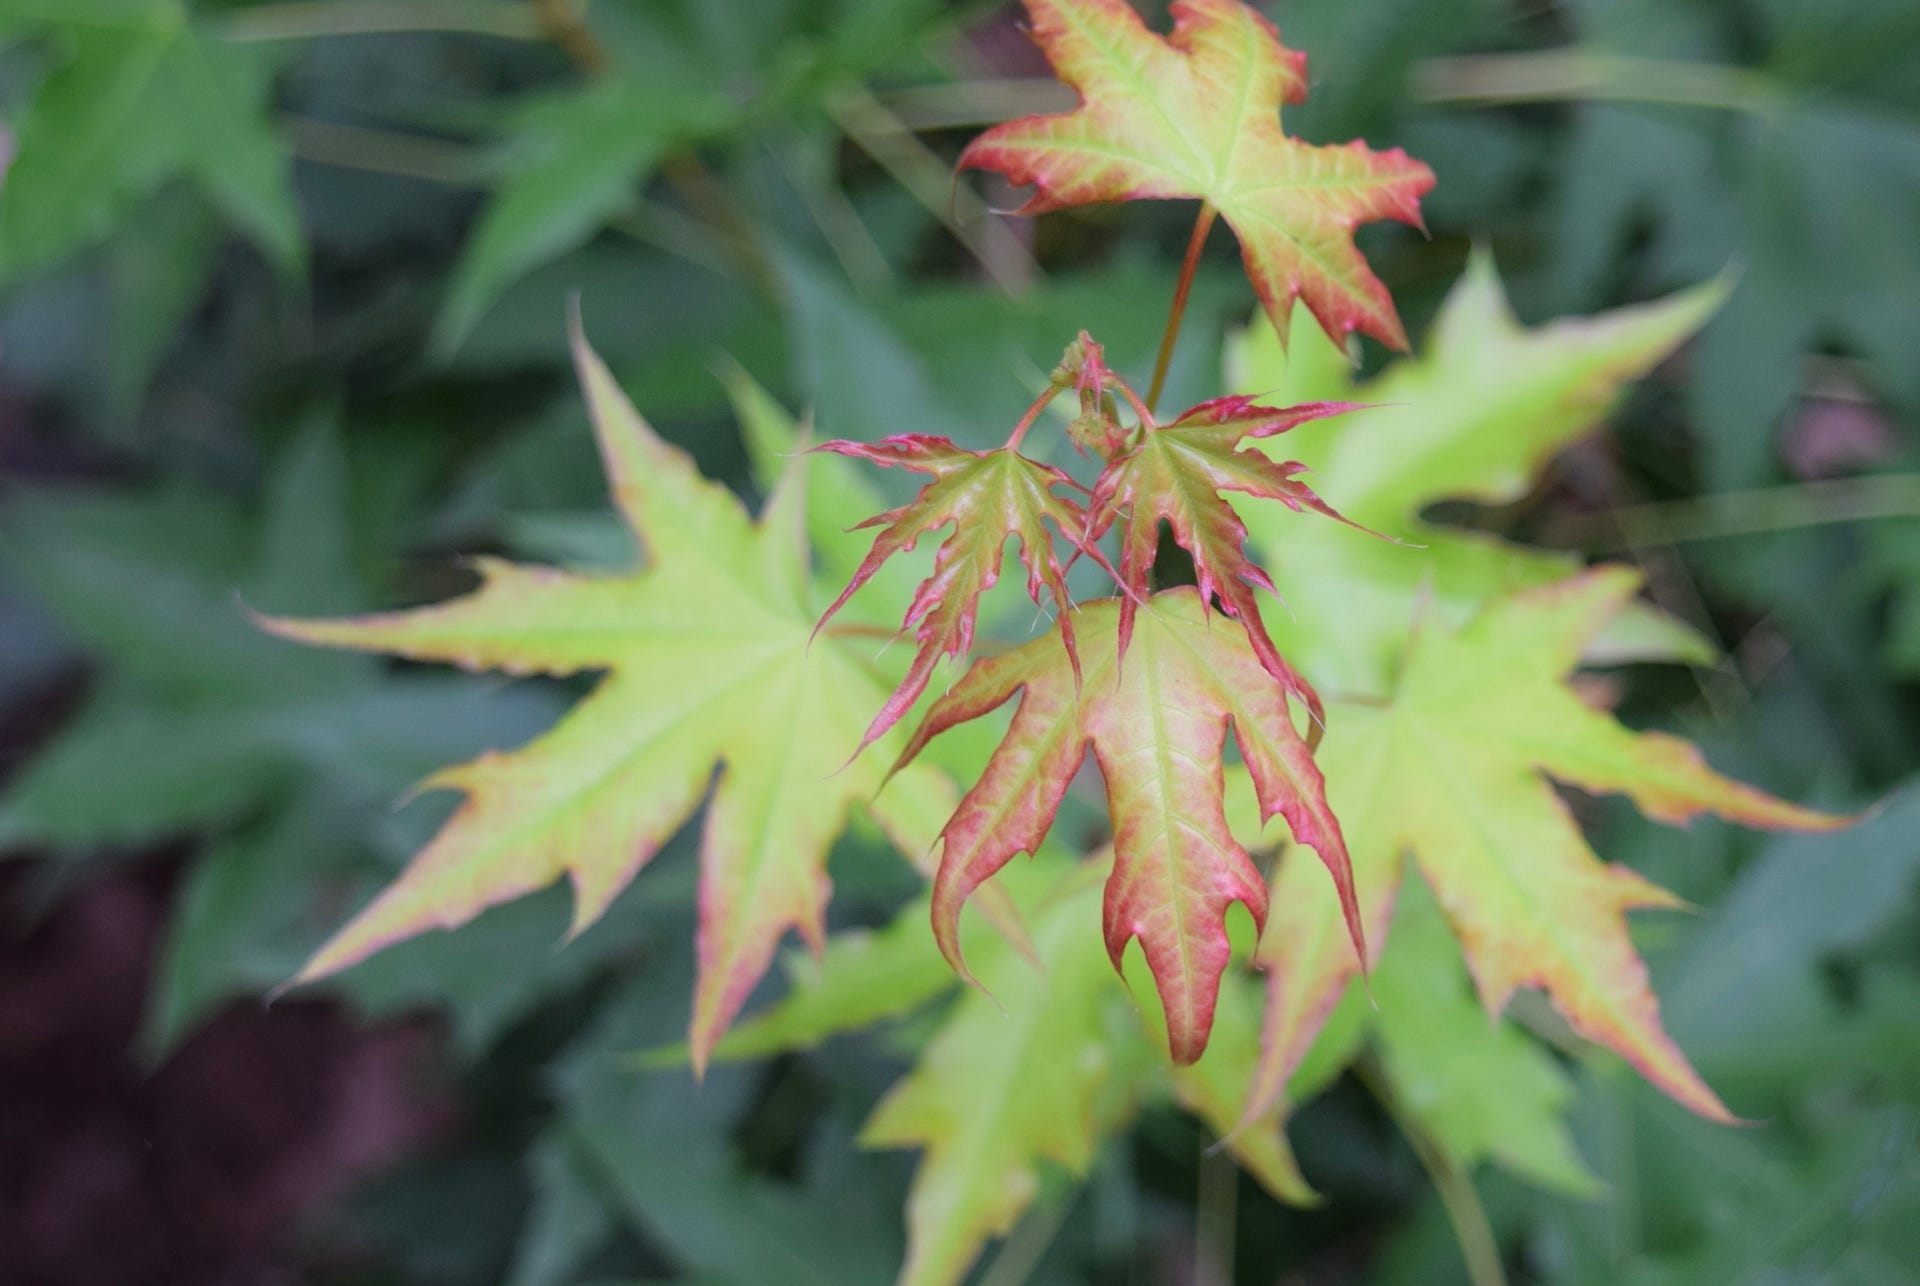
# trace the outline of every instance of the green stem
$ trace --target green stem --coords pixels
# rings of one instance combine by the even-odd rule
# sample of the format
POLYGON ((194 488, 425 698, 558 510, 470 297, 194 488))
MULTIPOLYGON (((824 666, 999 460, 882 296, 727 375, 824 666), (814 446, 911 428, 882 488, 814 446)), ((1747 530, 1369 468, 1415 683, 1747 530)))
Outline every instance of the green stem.
POLYGON ((427 32, 479 35, 511 40, 538 41, 548 38, 537 11, 518 0, 284 0, 237 11, 226 18, 223 35, 235 42, 285 41, 335 36, 427 32))
POLYGON ((1574 47, 1538 52, 1431 59, 1419 67, 1417 93, 1424 101, 1484 105, 1597 100, 1698 107, 1738 112, 1766 113, 1780 102, 1779 86, 1764 74, 1744 68, 1680 60, 1632 58, 1574 47))
POLYGON ((1164 385, 1189 299, 1192 284, 1206 239, 1217 212, 1210 202, 1203 201, 1193 227, 1145 403, 1149 412, 1156 406, 1164 385))
POLYGON ((1207 1280, 1209 1275, 1220 1282, 1233 1282, 1235 1276, 1238 1181, 1239 1165, 1230 1152, 1203 1145, 1199 1166, 1196 1196, 1196 1254, 1194 1268, 1196 1280, 1207 1280))
POLYGON ((1056 79, 1043 78, 966 81, 900 88, 881 95, 882 102, 903 124, 916 131, 984 127, 1022 116, 1054 114, 1073 110, 1078 96, 1056 79))
POLYGON ((279 121, 289 150, 296 157, 313 163, 398 176, 459 187, 484 186, 483 162, 475 149, 414 135, 339 124, 304 117, 286 116, 279 121))
POLYGON ((1506 1278, 1498 1244, 1470 1176, 1400 1103, 1384 1071, 1370 1055, 1354 1066, 1357 1074, 1393 1119, 1431 1180, 1456 1236, 1472 1286, 1506 1286, 1506 1278))
POLYGON ((1029 251, 977 196, 956 185, 950 168, 862 84, 850 84, 826 96, 826 110, 843 134, 881 166, 898 184, 938 219, 1006 293, 1021 295, 1039 271, 1029 251))
POLYGON ((1025 1286, 1040 1264, 1071 1210, 1070 1199, 1057 1198, 1038 1209, 1032 1210, 1018 1224, 984 1272, 979 1286, 1025 1286))
POLYGON ((1677 501, 1622 507, 1574 530, 1575 544, 1602 552, 1649 545, 1671 545, 1864 521, 1920 518, 1920 473, 1874 475, 1711 495, 1677 501))

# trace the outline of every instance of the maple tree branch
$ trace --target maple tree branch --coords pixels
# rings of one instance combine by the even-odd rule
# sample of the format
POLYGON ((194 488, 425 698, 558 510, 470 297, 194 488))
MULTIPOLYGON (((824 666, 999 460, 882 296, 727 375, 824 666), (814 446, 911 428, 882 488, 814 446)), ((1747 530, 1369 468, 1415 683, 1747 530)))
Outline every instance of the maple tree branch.
POLYGON ((841 185, 835 181, 818 182, 802 169, 789 146, 773 146, 768 149, 850 280, 863 295, 873 293, 897 283, 897 277, 869 227, 841 185))
POLYGON ((1190 238, 1145 403, 1149 411, 1157 406, 1184 317, 1199 259, 1217 212, 1211 202, 1202 201, 1190 238))
POLYGON ((1057 1198, 1041 1208, 1032 1210, 1017 1224, 985 1271, 979 1286, 1024 1286, 1031 1278, 1058 1234, 1074 1204, 1072 1198, 1057 1198))

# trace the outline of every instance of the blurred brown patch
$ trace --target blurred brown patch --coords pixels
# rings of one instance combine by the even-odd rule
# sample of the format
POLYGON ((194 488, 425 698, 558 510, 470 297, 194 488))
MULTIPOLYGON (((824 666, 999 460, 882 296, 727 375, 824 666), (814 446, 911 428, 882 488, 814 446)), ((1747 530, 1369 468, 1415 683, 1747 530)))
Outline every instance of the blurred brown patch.
POLYGON ((0 1248, 0 1280, 11 1286, 250 1285, 296 1279, 295 1267, 280 1250, 302 1216, 337 1198, 358 1180, 443 1135, 452 1124, 452 1103, 427 1073, 438 1037, 422 1023, 361 1027, 338 1005, 316 1002, 234 1005, 156 1069, 141 1065, 132 1047, 153 957, 167 914, 172 880, 165 870, 114 871, 86 884, 28 928, 22 903, 32 868, 0 867, 0 1248))

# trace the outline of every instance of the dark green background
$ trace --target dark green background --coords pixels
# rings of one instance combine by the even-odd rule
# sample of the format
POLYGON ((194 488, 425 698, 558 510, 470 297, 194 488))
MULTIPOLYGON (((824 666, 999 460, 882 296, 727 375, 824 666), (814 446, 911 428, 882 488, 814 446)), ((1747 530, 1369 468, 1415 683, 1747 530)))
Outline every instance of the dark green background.
MULTIPOLYGON (((580 291, 590 334, 644 412, 714 474, 753 491, 717 369, 731 358, 834 437, 934 430, 977 443, 1002 435, 1062 346, 1088 324, 1133 377, 1150 365, 1191 210, 1143 203, 995 227, 963 199, 950 233, 946 168, 969 129, 893 129, 938 105, 911 88, 1045 72, 999 6, 908 0, 595 0, 588 23, 608 66, 592 75, 538 29, 533 3, 198 4, 187 22, 163 0, 0 0, 0 117, 20 151, 0 193, 0 762, 0 893, 0 1278, 30 1282, 885 1282, 898 1262, 908 1155, 857 1153, 852 1133, 923 1033, 915 1024, 717 1075, 696 1095, 684 1071, 637 1073, 622 1052, 671 1039, 684 1020, 691 956, 692 845, 680 840, 592 932, 560 952, 565 897, 551 892, 384 954, 342 980, 263 1009, 259 1000, 431 831, 441 805, 388 806, 430 768, 545 727, 569 692, 299 650, 254 632, 242 606, 305 614, 419 602, 463 587, 476 551, 591 560, 608 546, 600 480, 564 356, 563 301, 580 291), (498 32, 361 30, 401 18, 498 32), (501 269, 459 284, 454 265, 484 251, 501 269), (475 248, 493 200, 498 246, 475 248)), ((1628 717, 1679 728, 1747 778, 1839 807, 1892 797, 1878 818, 1838 840, 1768 842, 1710 823, 1675 832, 1599 809, 1599 844, 1707 909, 1643 926, 1674 1036, 1759 1127, 1704 1126, 1626 1075, 1584 1076, 1574 1124, 1607 1195, 1577 1203, 1487 1173, 1481 1188, 1518 1282, 1910 1282, 1920 1259, 1920 983, 1912 873, 1920 863, 1920 701, 1920 8, 1910 0, 1290 0, 1267 8, 1311 61, 1314 94, 1286 123, 1306 139, 1404 146, 1436 169, 1427 239, 1394 227, 1361 236, 1417 337, 1474 243, 1491 246, 1526 321, 1647 298, 1735 268, 1739 285, 1702 337, 1630 396, 1609 435, 1570 454, 1526 505, 1468 517, 1527 539, 1638 558, 1732 645, 1718 669, 1629 674, 1628 717), (1547 65, 1475 57, 1572 50, 1547 65)), ((1238 1212, 1234 1280, 1428 1284, 1461 1279, 1449 1229, 1414 1159, 1358 1085, 1344 1083, 1296 1122, 1303 1164, 1330 1204, 1302 1214, 1202 1175, 1202 1132, 1168 1113, 1109 1145, 1082 1190, 1056 1185, 992 1283, 1222 1281, 1217 1238, 1194 1270, 1195 1232, 1238 1212)), ((1212 242, 1167 401, 1213 394, 1222 338, 1251 308, 1223 234, 1212 242)), ((838 922, 879 922, 911 888, 894 858, 848 841, 835 856, 838 922)))

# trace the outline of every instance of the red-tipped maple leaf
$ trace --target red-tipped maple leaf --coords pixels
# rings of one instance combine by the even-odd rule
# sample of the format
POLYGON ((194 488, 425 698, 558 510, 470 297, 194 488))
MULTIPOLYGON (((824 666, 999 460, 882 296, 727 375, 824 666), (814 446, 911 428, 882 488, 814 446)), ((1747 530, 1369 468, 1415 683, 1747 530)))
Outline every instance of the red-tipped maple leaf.
POLYGON ((967 896, 1018 853, 1036 851, 1090 745, 1104 775, 1117 855, 1104 900, 1104 940, 1117 969, 1128 941, 1139 938, 1165 1008, 1172 1056, 1183 1065, 1197 1060, 1208 1042, 1221 977, 1231 954, 1223 919, 1231 903, 1242 902, 1263 925, 1268 907, 1265 886, 1247 854, 1231 837, 1223 813, 1223 749, 1230 729, 1253 778, 1264 818, 1284 814, 1296 839, 1315 848, 1331 873, 1357 950, 1362 934, 1341 827, 1326 805, 1321 775, 1290 716, 1286 689, 1272 678, 1238 632, 1209 628, 1206 608, 1192 588, 1161 592, 1139 609, 1139 632, 1125 667, 1119 657, 1120 600, 1101 600, 1079 607, 1080 682, 1057 631, 1009 653, 978 661, 932 709, 900 760, 902 767, 939 733, 992 711, 1019 691, 1024 694, 1004 739, 944 830, 931 908, 935 936, 951 964, 968 977, 959 944, 959 916, 967 896))
POLYGON ((1123 0, 1025 0, 1033 32, 1060 78, 1079 92, 1083 103, 1071 113, 1014 120, 985 132, 961 154, 960 167, 994 170, 1037 191, 1020 212, 1031 214, 1076 205, 1146 198, 1200 198, 1216 208, 1240 238, 1247 273, 1283 341, 1294 299, 1301 298, 1336 340, 1357 329, 1404 350, 1407 339, 1386 287, 1374 276, 1352 241, 1356 225, 1387 218, 1420 227, 1419 200, 1435 182, 1430 169, 1396 149, 1375 153, 1357 141, 1343 146, 1311 146, 1285 136, 1280 125, 1281 106, 1301 101, 1308 90, 1304 55, 1286 48, 1273 24, 1240 0, 1174 0, 1172 34, 1162 38, 1123 0))
POLYGON ((951 522, 955 529, 936 552, 932 574, 919 586, 906 612, 902 629, 913 628, 919 647, 907 673, 868 728, 857 749, 863 750, 902 718, 924 691, 940 658, 965 654, 972 644, 980 596, 998 581, 1005 541, 1017 537, 1032 599, 1040 605, 1042 586, 1051 592, 1068 658, 1078 668, 1068 595, 1046 522, 1105 564, 1084 539, 1085 513, 1078 504, 1053 492, 1055 485, 1074 486, 1066 474, 1005 447, 984 453, 964 450, 943 437, 895 434, 873 445, 836 439, 817 448, 928 473, 935 477, 912 502, 860 523, 859 528, 883 527, 850 583, 821 616, 821 627, 895 554, 913 549, 922 536, 951 522))
POLYGON ((566 878, 575 891, 574 931, 588 927, 710 794, 701 841, 697 983, 689 1039, 698 1067, 765 970, 789 927, 817 946, 824 941, 828 850, 856 807, 866 806, 910 856, 928 850, 922 816, 945 805, 938 774, 874 802, 883 774, 876 764, 836 770, 882 688, 838 639, 809 644, 803 461, 795 461, 757 524, 728 490, 700 476, 686 455, 666 445, 641 419, 578 332, 573 347, 616 503, 646 561, 626 575, 590 575, 489 561, 478 590, 443 604, 340 621, 265 620, 273 632, 303 641, 517 674, 606 675, 554 729, 517 750, 491 753, 433 776, 429 788, 459 790, 466 799, 400 877, 314 955, 299 975, 302 982, 344 969, 388 945, 431 928, 459 926, 485 909, 566 878))
MULTIPOLYGON (((1847 820, 1790 804, 1713 772, 1693 745, 1667 734, 1633 732, 1582 702, 1565 680, 1593 639, 1631 600, 1640 578, 1628 568, 1603 568, 1498 601, 1458 632, 1431 622, 1416 635, 1389 705, 1339 707, 1318 757, 1332 802, 1345 819, 1367 932, 1380 947, 1405 856, 1410 853, 1462 945, 1486 1009, 1497 1015, 1518 986, 1540 986, 1577 1032, 1618 1052, 1666 1093, 1703 1116, 1724 1121, 1731 1115, 1665 1034, 1646 970, 1625 929, 1627 910, 1679 906, 1679 900, 1625 867, 1600 862, 1549 778, 1592 792, 1624 793, 1651 819, 1680 824, 1703 812, 1767 829, 1826 830, 1847 820)), ((1259 951, 1270 977, 1268 1031, 1250 1117, 1275 1102, 1354 968, 1338 932, 1342 914, 1307 872, 1287 863, 1274 886, 1281 908, 1259 951)))
MULTIPOLYGON (((1238 448, 1242 441, 1275 436, 1305 422, 1359 408, 1358 404, 1323 402, 1283 408, 1265 407, 1245 397, 1226 397, 1197 405, 1168 425, 1156 425, 1147 416, 1132 449, 1110 463, 1095 484, 1087 531, 1096 540, 1124 517, 1119 577, 1129 594, 1144 598, 1158 543, 1159 522, 1166 520, 1176 541, 1192 555, 1203 604, 1217 598, 1225 611, 1240 621, 1261 664, 1307 705, 1317 725, 1325 719, 1320 700, 1303 678, 1281 657, 1262 623, 1254 588, 1275 592, 1269 576, 1245 554, 1246 527, 1222 492, 1231 491, 1277 500, 1297 512, 1306 509, 1346 522, 1298 477, 1300 464, 1277 462, 1259 450, 1238 448)), ((1120 606, 1118 641, 1122 657, 1130 644, 1137 604, 1129 597, 1120 606)))

